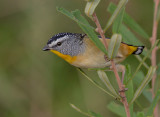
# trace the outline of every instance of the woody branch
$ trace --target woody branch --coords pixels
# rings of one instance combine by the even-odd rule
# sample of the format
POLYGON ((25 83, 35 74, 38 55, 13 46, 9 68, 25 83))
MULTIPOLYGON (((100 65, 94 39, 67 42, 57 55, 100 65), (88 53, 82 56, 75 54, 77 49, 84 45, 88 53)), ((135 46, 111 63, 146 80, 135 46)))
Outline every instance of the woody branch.
MULTIPOLYGON (((121 81, 121 80, 117 71, 117 69, 115 65, 114 60, 111 60, 112 67, 117 81, 120 91, 120 94, 122 98, 121 101, 123 104, 124 105, 127 117, 130 117, 130 114, 129 107, 125 93, 125 87, 121 81)), ((105 39, 104 32, 102 29, 98 19, 96 15, 96 13, 92 13, 94 14, 91 16, 93 16, 93 20, 95 23, 97 27, 96 31, 99 32, 99 33, 101 36, 103 40, 103 43, 107 51, 108 47, 107 43, 105 39)))
MULTIPOLYGON (((157 19, 158 5, 159 7, 160 0, 154 0, 154 6, 155 4, 154 9, 154 13, 153 22, 152 37, 150 39, 152 46, 155 44, 157 37, 158 22, 157 19)), ((151 62, 152 66, 156 66, 156 57, 157 47, 155 47, 152 51, 151 58, 151 62)), ((156 97, 155 96, 154 87, 157 75, 156 72, 153 76, 152 81, 152 89, 151 90, 152 94, 152 98, 156 97)), ((159 117, 158 112, 158 105, 157 105, 154 111, 154 115, 155 117, 159 117)))

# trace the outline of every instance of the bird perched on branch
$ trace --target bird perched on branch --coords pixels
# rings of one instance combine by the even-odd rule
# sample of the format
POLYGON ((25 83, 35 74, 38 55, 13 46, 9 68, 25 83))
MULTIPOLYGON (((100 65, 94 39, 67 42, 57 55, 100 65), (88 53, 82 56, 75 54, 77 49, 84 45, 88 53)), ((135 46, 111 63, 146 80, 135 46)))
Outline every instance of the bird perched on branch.
MULTIPOLYGON (((45 51, 50 51, 57 55, 72 65, 81 68, 102 68, 111 66, 111 62, 108 58, 107 61, 104 55, 105 55, 89 38, 86 34, 70 33, 61 33, 54 35, 49 41, 48 39, 47 45, 42 49, 45 51)), ((131 45, 121 42, 117 55, 114 59, 115 63, 119 63, 121 62, 127 57, 132 54, 136 54, 137 55, 141 54, 144 48, 144 46, 135 46, 131 45)), ((109 44, 110 43, 110 39, 106 38, 106 42, 109 44)), ((102 42, 102 38, 100 37, 99 38, 102 42)))

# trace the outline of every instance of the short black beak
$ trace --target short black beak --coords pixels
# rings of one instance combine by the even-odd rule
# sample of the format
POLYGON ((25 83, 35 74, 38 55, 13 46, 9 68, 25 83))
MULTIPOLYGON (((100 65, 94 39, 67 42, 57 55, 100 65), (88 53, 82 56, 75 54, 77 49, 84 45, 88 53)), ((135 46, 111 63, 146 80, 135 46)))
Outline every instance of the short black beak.
POLYGON ((43 49, 43 51, 47 51, 50 50, 49 46, 47 44, 43 49))

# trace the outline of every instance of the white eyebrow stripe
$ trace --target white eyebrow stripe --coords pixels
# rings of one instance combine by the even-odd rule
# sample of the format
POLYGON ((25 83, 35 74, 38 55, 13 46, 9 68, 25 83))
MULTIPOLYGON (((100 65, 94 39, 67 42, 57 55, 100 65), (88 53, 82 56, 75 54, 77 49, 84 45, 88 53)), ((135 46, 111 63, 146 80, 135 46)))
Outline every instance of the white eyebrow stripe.
POLYGON ((57 44, 57 43, 62 41, 65 40, 68 35, 64 35, 66 36, 61 37, 55 41, 52 41, 52 43, 47 45, 50 47, 51 47, 57 44))

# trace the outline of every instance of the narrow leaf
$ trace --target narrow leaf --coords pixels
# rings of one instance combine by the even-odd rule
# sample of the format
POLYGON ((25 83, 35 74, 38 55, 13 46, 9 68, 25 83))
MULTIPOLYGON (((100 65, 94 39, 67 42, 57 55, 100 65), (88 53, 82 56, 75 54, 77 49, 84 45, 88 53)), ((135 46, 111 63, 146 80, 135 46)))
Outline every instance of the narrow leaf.
POLYGON ((114 103, 116 102, 111 102, 108 106, 107 104, 107 108, 112 112, 121 117, 126 117, 126 115, 125 111, 124 106, 114 103))
POLYGON ((96 113, 92 111, 89 111, 89 113, 91 116, 92 117, 103 117, 101 115, 96 113))
MULTIPOLYGON (((144 79, 144 73, 142 71, 138 71, 140 72, 136 72, 138 73, 136 74, 134 79, 133 80, 134 83, 137 88, 144 79)), ((145 89, 144 89, 142 93, 145 98, 150 102, 152 102, 152 95, 148 85, 147 85, 145 89)))
POLYGON ((134 105, 135 103, 142 111, 144 109, 143 104, 142 106, 138 100, 135 100, 135 101, 134 105))
MULTIPOLYGON (((133 30, 143 37, 149 39, 149 36, 137 22, 125 12, 124 15, 123 22, 133 30)), ((117 7, 116 6, 114 3, 110 3, 108 7, 108 10, 112 15, 113 13, 117 7)))
POLYGON ((129 64, 128 63, 125 67, 125 73, 124 80, 124 84, 126 84, 126 83, 129 79, 131 76, 131 68, 129 64))
MULTIPOLYGON (((126 91, 127 102, 130 102, 133 97, 134 93, 133 86, 133 82, 132 81, 130 82, 126 85, 126 88, 128 88, 128 91, 126 91)), ((126 68, 125 71, 125 75, 124 80, 125 78, 124 82, 126 82, 128 79, 129 78, 131 77, 131 69, 130 65, 126 65, 125 68, 126 68)), ((129 107, 130 109, 131 117, 133 117, 133 105, 132 103, 129 107)))
POLYGON ((63 8, 59 7, 57 7, 57 11, 61 12, 62 13, 72 19, 74 19, 73 13, 72 15, 70 12, 63 8))
POLYGON ((100 41, 98 37, 94 31, 94 27, 93 29, 88 22, 81 14, 79 10, 72 11, 71 13, 65 9, 63 8, 57 8, 58 11, 64 14, 73 20, 76 21, 81 28, 88 36, 98 48, 106 54, 107 54, 107 52, 104 46, 101 41, 100 41))
POLYGON ((112 97, 116 99, 118 99, 116 97, 104 89, 100 86, 94 81, 85 73, 79 68, 77 69, 81 72, 79 73, 83 73, 81 74, 83 75, 93 84, 104 92, 111 96, 112 97))
POLYGON ((137 87, 138 87, 142 81, 143 81, 145 76, 143 72, 142 71, 138 71, 137 74, 136 73, 134 80, 133 78, 133 82, 136 88, 137 87))
POLYGON ((160 88, 157 92, 156 96, 155 96, 153 101, 149 109, 148 108, 147 116, 152 116, 153 114, 154 109, 158 103, 158 102, 160 99, 160 88))
POLYGON ((88 113, 84 112, 73 104, 70 104, 71 107, 82 114, 86 116, 91 117, 88 113))
POLYGON ((144 114, 144 112, 138 112, 136 117, 145 117, 144 114))
MULTIPOLYGON (((128 88, 128 91, 126 92, 127 102, 130 102, 133 97, 134 93, 133 86, 132 80, 129 84, 128 82, 128 85, 125 87, 128 88)), ((129 105, 130 113, 132 117, 133 117, 133 103, 129 105)))
POLYGON ((120 28, 120 34, 122 34, 123 40, 125 43, 137 45, 138 46, 143 44, 138 40, 140 39, 136 38, 136 37, 123 23, 120 28))
POLYGON ((146 88, 143 92, 144 97, 151 103, 153 101, 152 96, 152 94, 150 90, 149 91, 149 87, 148 89, 146 88))
POLYGON ((95 9, 99 3, 101 1, 99 0, 91 0, 93 1, 88 1, 85 8, 85 14, 89 17, 91 17, 95 10, 95 9))
POLYGON ((145 87, 149 82, 152 78, 152 77, 155 72, 156 68, 154 67, 150 67, 150 69, 149 69, 147 74, 143 81, 142 81, 140 85, 136 91, 133 97, 133 98, 129 104, 132 104, 136 99, 142 92, 145 87))
POLYGON ((99 76, 99 77, 109 90, 110 91, 115 95, 115 96, 120 98, 120 97, 115 90, 109 80, 108 77, 104 71, 100 70, 97 71, 97 72, 99 76))
MULTIPOLYGON (((137 55, 134 56, 139 60, 137 61, 142 62, 142 60, 141 56, 137 55)), ((149 69, 149 65, 148 67, 147 63, 143 62, 143 66, 147 69, 149 69)))
POLYGON ((120 34, 113 34, 113 37, 112 35, 111 40, 109 44, 108 51, 108 57, 109 59, 113 59, 117 54, 121 43, 122 37, 120 34))
POLYGON ((112 30, 113 33, 119 33, 119 30, 122 24, 123 17, 125 9, 125 7, 123 8, 122 9, 113 23, 112 30))
POLYGON ((104 31, 105 33, 112 24, 121 10, 121 9, 125 7, 125 6, 128 1, 129 0, 120 0, 120 2, 119 2, 117 7, 114 11, 114 12, 107 23, 104 29, 104 31))
POLYGON ((78 23, 80 23, 80 24, 85 26, 88 27, 89 27, 94 30, 95 28, 91 26, 91 25, 86 23, 85 21, 85 23, 80 21, 81 20, 76 19, 72 13, 65 9, 60 7, 57 7, 57 11, 58 11, 63 14, 70 18, 78 23))

